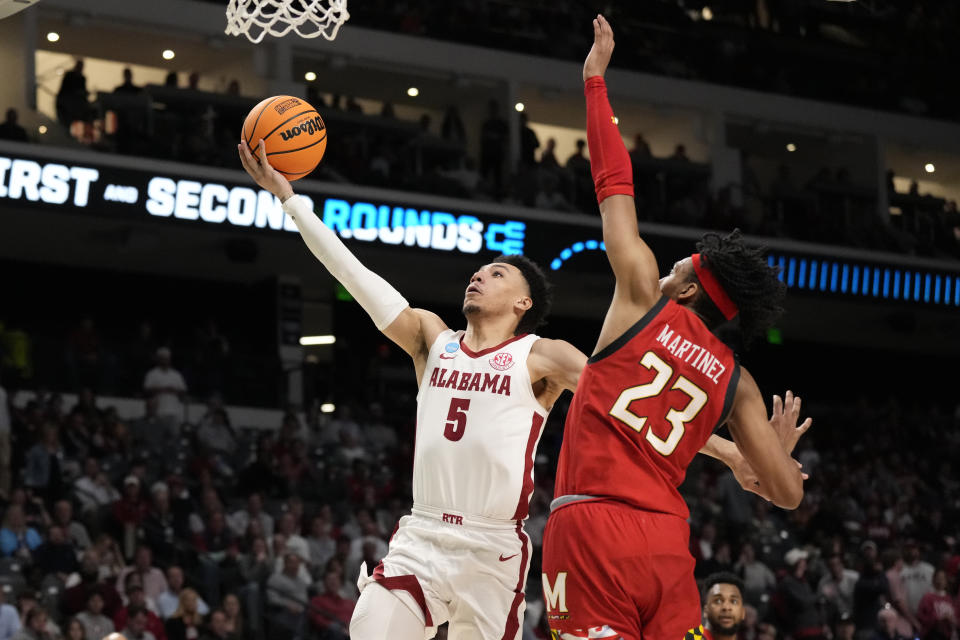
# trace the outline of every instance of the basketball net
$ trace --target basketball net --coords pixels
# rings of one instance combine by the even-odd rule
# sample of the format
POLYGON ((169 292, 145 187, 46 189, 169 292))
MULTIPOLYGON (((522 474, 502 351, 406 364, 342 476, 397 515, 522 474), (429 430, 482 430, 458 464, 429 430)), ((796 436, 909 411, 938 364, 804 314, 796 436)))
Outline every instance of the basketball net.
POLYGON ((321 35, 328 40, 334 40, 341 25, 349 19, 347 8, 347 0, 230 0, 226 11, 227 21, 226 33, 233 36, 245 35, 251 42, 258 43, 268 34, 277 37, 283 36, 292 30, 304 38, 314 38, 321 35))

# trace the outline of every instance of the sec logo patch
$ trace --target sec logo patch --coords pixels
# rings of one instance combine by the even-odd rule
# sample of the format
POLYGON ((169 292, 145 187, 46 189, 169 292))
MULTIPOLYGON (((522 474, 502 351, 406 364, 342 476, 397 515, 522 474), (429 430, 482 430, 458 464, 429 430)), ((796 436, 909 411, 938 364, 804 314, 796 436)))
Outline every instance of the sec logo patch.
POLYGON ((502 352, 493 356, 489 361, 490 365, 494 368, 500 371, 504 371, 513 366, 514 362, 512 356, 508 353, 502 352))

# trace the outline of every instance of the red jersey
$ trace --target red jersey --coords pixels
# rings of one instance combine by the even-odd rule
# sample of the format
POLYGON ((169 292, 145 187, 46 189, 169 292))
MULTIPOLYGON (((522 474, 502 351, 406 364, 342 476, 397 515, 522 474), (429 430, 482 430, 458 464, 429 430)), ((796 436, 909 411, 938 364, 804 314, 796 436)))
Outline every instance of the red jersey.
POLYGON ((730 412, 739 376, 739 366, 732 350, 718 339, 693 312, 663 297, 640 320, 615 341, 590 358, 579 379, 578 387, 568 412, 558 465, 555 496, 586 496, 617 500, 644 510, 674 514, 686 519, 690 513, 678 490, 690 462, 730 412))

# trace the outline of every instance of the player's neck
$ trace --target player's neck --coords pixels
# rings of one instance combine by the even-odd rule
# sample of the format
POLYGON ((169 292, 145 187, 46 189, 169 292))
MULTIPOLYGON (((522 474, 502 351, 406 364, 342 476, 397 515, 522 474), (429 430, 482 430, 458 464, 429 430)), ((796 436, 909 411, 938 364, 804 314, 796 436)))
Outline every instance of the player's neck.
POLYGON ((478 352, 501 344, 514 337, 514 332, 516 328, 516 320, 510 316, 503 318, 495 318, 473 319, 469 320, 462 341, 472 351, 478 352))

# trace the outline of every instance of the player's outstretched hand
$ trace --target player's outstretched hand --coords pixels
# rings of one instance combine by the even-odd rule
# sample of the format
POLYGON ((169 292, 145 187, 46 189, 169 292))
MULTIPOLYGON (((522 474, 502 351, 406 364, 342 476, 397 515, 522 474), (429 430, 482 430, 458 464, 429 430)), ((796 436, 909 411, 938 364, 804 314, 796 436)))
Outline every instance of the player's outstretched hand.
POLYGON ((594 36, 594 42, 584 64, 583 77, 584 82, 591 76, 603 76, 610 61, 614 47, 614 41, 612 28, 605 18, 600 14, 593 20, 594 36))
POLYGON ((812 418, 808 418, 797 427, 801 406, 801 398, 788 390, 783 400, 775 394, 773 398, 773 411, 769 422, 776 432, 786 452, 790 455, 802 435, 812 427, 812 418))
POLYGON ((271 166, 267 160, 264 140, 260 139, 258 147, 258 153, 255 158, 246 142, 241 140, 238 146, 238 151, 243 167, 259 186, 269 191, 283 201, 293 195, 293 190, 288 180, 271 166))

